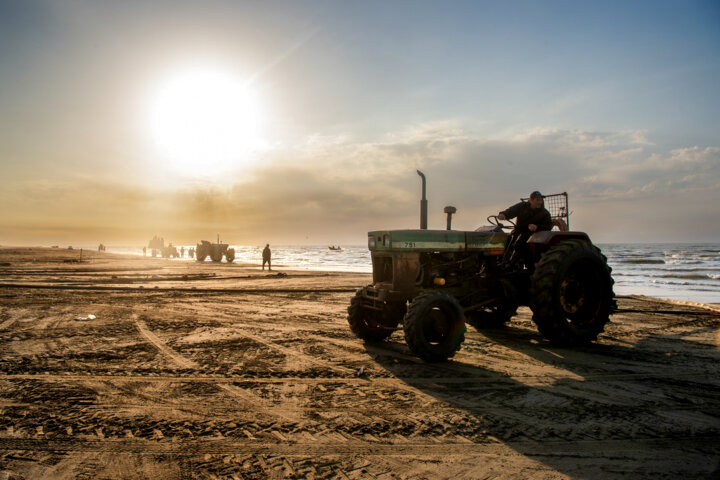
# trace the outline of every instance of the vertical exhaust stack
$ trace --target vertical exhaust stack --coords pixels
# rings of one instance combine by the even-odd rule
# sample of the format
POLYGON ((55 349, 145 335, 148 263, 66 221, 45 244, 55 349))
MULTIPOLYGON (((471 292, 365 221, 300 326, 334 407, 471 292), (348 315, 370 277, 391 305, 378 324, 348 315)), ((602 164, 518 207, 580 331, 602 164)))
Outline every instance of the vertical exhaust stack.
POLYGON ((422 196, 420 204, 420 229, 427 230, 427 210, 426 187, 426 179, 424 174, 419 170, 417 170, 418 175, 422 178, 422 196))
POLYGON ((451 230, 452 215, 457 212, 457 211, 456 207, 452 206, 446 206, 444 209, 444 213, 448 214, 447 215, 447 230, 451 230))

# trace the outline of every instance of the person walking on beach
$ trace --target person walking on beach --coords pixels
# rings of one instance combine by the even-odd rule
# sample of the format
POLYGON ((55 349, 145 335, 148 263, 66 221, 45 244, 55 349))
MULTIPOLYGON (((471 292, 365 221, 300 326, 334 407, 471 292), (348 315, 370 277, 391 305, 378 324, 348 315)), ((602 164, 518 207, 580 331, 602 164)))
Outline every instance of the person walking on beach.
POLYGON ((268 265, 268 271, 272 271, 271 268, 271 251, 269 247, 269 244, 266 244, 265 248, 263 250, 262 255, 263 257, 262 270, 264 270, 265 266, 266 261, 268 265))
POLYGON ((146 253, 147 249, 144 245, 143 247, 143 256, 146 256, 146 253))

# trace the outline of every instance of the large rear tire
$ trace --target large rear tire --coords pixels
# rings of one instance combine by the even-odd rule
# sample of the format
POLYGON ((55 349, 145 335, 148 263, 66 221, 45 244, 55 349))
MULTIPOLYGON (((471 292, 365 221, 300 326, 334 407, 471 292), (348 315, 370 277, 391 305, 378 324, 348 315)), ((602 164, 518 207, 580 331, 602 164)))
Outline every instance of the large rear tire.
POLYGON ((382 310, 372 309, 363 304, 362 291, 358 291, 351 301, 348 311, 348 322, 351 330, 357 337, 362 339, 367 342, 379 342, 389 337, 396 329, 402 319, 406 309, 404 302, 395 304, 386 304, 382 310))
POLYGON ((606 258, 597 247, 586 241, 580 240, 568 240, 555 245, 545 252, 537 263, 531 279, 530 296, 530 306, 533 312, 533 319, 542 335, 556 345, 561 346, 583 345, 596 340, 598 335, 604 330, 614 306, 613 278, 606 258))
POLYGON ((458 301, 452 296, 442 292, 427 292, 419 295, 412 301, 404 318, 404 333, 406 342, 413 353, 428 362, 442 362, 455 355, 464 340, 465 326, 463 309, 458 301))
POLYGON ((207 252, 205 248, 204 248, 200 245, 198 245, 196 249, 196 260, 199 262, 204 262, 207 256, 207 252))

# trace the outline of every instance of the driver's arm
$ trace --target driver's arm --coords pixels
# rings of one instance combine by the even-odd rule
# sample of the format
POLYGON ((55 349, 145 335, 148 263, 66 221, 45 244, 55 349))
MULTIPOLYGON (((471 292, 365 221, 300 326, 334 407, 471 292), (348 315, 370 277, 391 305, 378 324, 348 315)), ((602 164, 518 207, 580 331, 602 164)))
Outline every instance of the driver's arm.
POLYGON ((500 212, 497 216, 499 220, 506 220, 515 218, 521 211, 524 207, 524 203, 522 201, 500 212))

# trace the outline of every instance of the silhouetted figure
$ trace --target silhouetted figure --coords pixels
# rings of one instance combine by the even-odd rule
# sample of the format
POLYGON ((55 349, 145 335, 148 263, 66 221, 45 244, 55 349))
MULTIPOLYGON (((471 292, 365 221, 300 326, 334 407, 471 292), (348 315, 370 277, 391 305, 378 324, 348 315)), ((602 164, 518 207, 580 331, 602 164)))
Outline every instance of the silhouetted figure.
POLYGON ((503 220, 517 218, 516 224, 512 232, 514 234, 524 235, 528 237, 533 233, 537 231, 549 231, 553 228, 551 216, 548 210, 544 208, 543 196, 539 191, 535 191, 530 194, 528 202, 521 201, 498 214, 498 219, 503 220))
POLYGON ((519 254, 519 259, 523 260, 528 268, 532 268, 532 262, 530 252, 527 246, 527 241, 533 233, 541 231, 547 231, 552 230, 553 226, 550 212, 544 207, 544 196, 538 191, 533 191, 530 195, 528 202, 522 201, 504 210, 497 215, 498 220, 503 220, 517 218, 516 223, 506 243, 506 252, 510 252, 514 250, 519 254))
POLYGON ((143 256, 146 256, 147 248, 148 247, 143 246, 143 256))
POLYGON ((185 251, 184 246, 181 246, 180 253, 180 257, 184 257, 184 253, 185 251))
POLYGON ((264 270, 265 266, 266 261, 268 265, 268 271, 271 271, 271 251, 269 247, 269 244, 266 244, 266 246, 263 250, 263 259, 262 270, 264 270))

